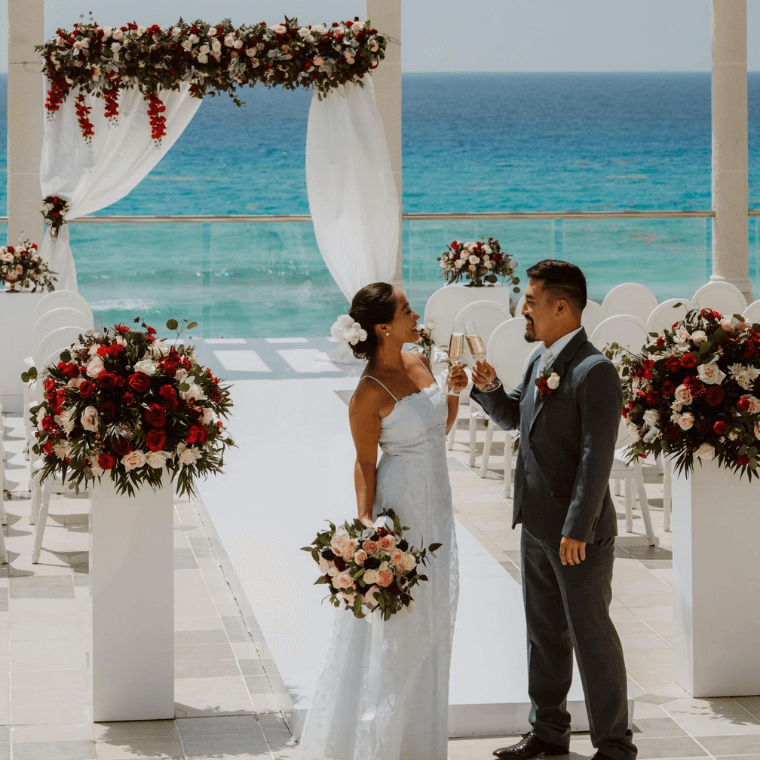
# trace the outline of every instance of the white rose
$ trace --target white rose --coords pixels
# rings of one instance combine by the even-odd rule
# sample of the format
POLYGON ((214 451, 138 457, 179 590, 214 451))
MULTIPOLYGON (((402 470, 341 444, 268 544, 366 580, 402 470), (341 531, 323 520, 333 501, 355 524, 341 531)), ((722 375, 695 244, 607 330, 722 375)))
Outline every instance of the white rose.
POLYGON ((473 272, 477 271, 477 266, 473 264, 470 264, 468 268, 469 270, 469 271, 473 272))
POLYGON ((460 253, 459 257, 464 261, 466 261, 468 259, 469 255, 465 250, 462 250, 460 253))
POLYGON ((749 408, 745 411, 750 414, 757 414, 760 410, 760 400, 755 397, 751 395, 742 396, 749 402, 749 408))
POLYGON ((733 331, 734 321, 732 317, 723 317, 720 321, 720 326, 724 331, 729 332, 733 331))
POLYGON ((695 422, 695 418, 693 414, 688 412, 680 416, 678 423, 682 430, 686 431, 692 428, 695 422))
POLYGON ((645 424, 649 427, 654 427, 658 424, 660 416, 659 412, 654 409, 649 409, 644 412, 643 419, 645 424))
POLYGON ((287 28, 284 24, 280 24, 275 26, 269 27, 271 31, 272 31, 276 34, 282 34, 286 32, 287 28))
POLYGON ((242 48, 243 47, 243 43, 241 40, 237 39, 234 43, 234 48, 238 50, 242 48))
POLYGON ((118 53, 122 47, 121 43, 117 42, 113 42, 110 47, 113 53, 118 53))
POLYGON ((182 465, 188 465, 197 461, 201 456, 201 451, 195 447, 186 447, 185 444, 180 444, 177 449, 179 456, 179 460, 182 465))
POLYGON ((202 54, 207 54, 211 51, 209 45, 205 44, 199 48, 199 53, 202 54))
POLYGON ((146 457, 146 461, 149 466, 155 469, 159 469, 165 466, 167 460, 174 456, 169 452, 163 451, 149 452, 146 457))
POLYGON ((113 38, 116 40, 122 40, 124 37, 124 32, 120 29, 116 29, 113 33, 113 38))
POLYGON ((464 261, 460 259, 455 262, 455 266, 457 269, 461 269, 464 265, 464 261))
POLYGON ((684 342, 690 340, 691 336, 689 332, 683 327, 678 327, 676 334, 677 340, 680 342, 684 342))
POLYGON ((181 43, 182 48, 183 48, 187 51, 191 50, 192 46, 192 44, 188 38, 181 43))
MULTIPOLYGON (((66 433, 69 434, 73 431, 76 423, 74 419, 73 420, 74 409, 68 409, 61 415, 61 419, 60 423, 59 423, 66 433)), ((88 408, 93 409, 93 406, 88 408)), ((97 427, 94 429, 97 430, 97 427)))
POLYGON ((206 398, 206 396, 202 388, 198 384, 191 382, 187 391, 181 391, 180 396, 185 400, 191 399, 194 400, 202 400, 206 398))
POLYGON ((146 459, 145 455, 142 451, 136 450, 122 457, 121 461, 127 471, 129 471, 142 466, 146 464, 146 459))
POLYGON ((188 373, 184 368, 179 368, 176 373, 175 378, 178 383, 182 383, 188 373))
POLYGON ((469 257, 469 263, 474 265, 478 264, 480 260, 477 256, 473 255, 469 257))
POLYGON ((626 422, 626 427, 630 435, 635 438, 639 438, 639 430, 635 423, 630 420, 626 422))
POLYGON ((692 401, 692 396, 689 387, 684 385, 680 385, 676 388, 674 396, 676 401, 677 402, 682 405, 689 405, 692 401))
POLYGON ((726 375, 718 366, 716 361, 713 361, 708 364, 703 364, 698 367, 698 376, 701 381, 706 384, 721 384, 726 375))
POLYGON ((228 34, 224 39, 224 45, 230 48, 234 46, 235 42, 235 36, 231 34, 228 34))
POLYGON ((363 22, 354 22, 351 27, 352 31, 354 32, 358 32, 364 30, 365 26, 363 22))
POLYGON ((696 453, 696 455, 701 459, 706 461, 711 460, 715 458, 715 449, 711 444, 707 443, 702 443, 696 453))
POLYGON ((14 260, 14 254, 10 253, 11 252, 7 252, 2 256, 2 260, 6 262, 13 262, 14 260))
POLYGON ((52 448, 52 450, 56 457, 62 460, 66 459, 67 453, 66 449, 64 445, 60 443, 56 443, 52 448))
POLYGON ((141 372, 149 376, 154 375, 157 369, 157 365, 154 361, 150 360, 142 360, 134 364, 134 372, 141 372))
POLYGON ((326 26, 322 24, 318 24, 318 25, 313 26, 311 31, 316 32, 320 34, 326 34, 328 30, 326 26))
POLYGON ((97 355, 92 357, 88 363, 87 361, 87 374, 91 377, 96 378, 100 377, 100 373, 104 371, 106 367, 103 363, 103 360, 97 355))
POLYGON ((560 383, 560 376, 556 373, 551 373, 547 381, 547 385, 550 389, 555 390, 559 387, 560 383))
POLYGON ((188 38, 189 41, 194 45, 198 43, 199 42, 199 38, 196 34, 191 34, 188 38))
POLYGON ((179 37, 182 31, 180 27, 173 27, 171 31, 172 32, 172 36, 175 38, 179 37))
POLYGON ((643 441, 648 443, 660 437, 661 433, 659 429, 655 426, 650 429, 643 437, 643 441))
POLYGON ((101 477, 104 473, 104 471, 97 462, 97 458, 93 457, 91 460, 90 467, 93 477, 101 477))
POLYGON ((489 269, 492 269, 494 265, 494 262, 490 261, 486 261, 485 263, 485 267, 489 269))
POLYGON ((99 428, 99 415, 97 409, 91 405, 85 408, 80 417, 81 425, 87 430, 91 432, 97 432, 99 428))

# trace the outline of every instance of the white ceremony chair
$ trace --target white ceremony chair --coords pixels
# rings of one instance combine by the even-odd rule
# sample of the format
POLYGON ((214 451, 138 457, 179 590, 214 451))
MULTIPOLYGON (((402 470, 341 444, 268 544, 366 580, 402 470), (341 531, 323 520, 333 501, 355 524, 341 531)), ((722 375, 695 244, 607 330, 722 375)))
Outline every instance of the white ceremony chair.
POLYGON ((588 300, 581 317, 581 323, 589 336, 606 317, 606 315, 601 306, 594 301, 588 300))
POLYGON ((672 329, 673 324, 682 320, 689 309, 689 299, 685 298, 672 298, 662 302, 653 310, 646 322, 648 332, 655 332, 660 333, 665 329, 672 329))
POLYGON ((522 317, 522 311, 526 298, 524 292, 516 304, 514 316, 517 317, 522 317))
POLYGON ((74 291, 64 290, 57 290, 49 293, 42 297, 34 307, 31 320, 32 324, 36 324, 40 317, 50 310, 58 308, 73 308, 78 310, 89 316, 92 321, 93 316, 91 308, 86 300, 78 293, 74 291))
POLYGON ((0 402, 0 564, 8 564, 8 558, 4 534, 2 526, 7 524, 7 519, 4 507, 4 502, 6 485, 5 478, 5 451, 4 447, 5 427, 5 423, 2 404, 0 402))
POLYGON ((610 480, 625 482, 625 508, 626 530, 629 534, 633 532, 633 508, 634 502, 637 497, 641 511, 647 539, 650 546, 655 546, 657 543, 652 526, 649 505, 645 487, 642 465, 638 457, 628 465, 624 459, 622 450, 632 442, 632 438, 625 425, 623 418, 621 418, 616 447, 615 457, 610 475, 610 480))
POLYGON ((634 316, 626 314, 619 314, 608 318, 599 324, 589 338, 590 342, 598 349, 602 351, 606 345, 614 342, 635 354, 640 354, 644 346, 648 341, 648 333, 645 323, 640 319, 634 316))
MULTIPOLYGON (((487 346, 489 361, 495 368, 499 379, 507 392, 514 389, 522 380, 525 367, 533 354, 542 344, 526 342, 524 338, 526 322, 523 317, 516 317, 499 326, 492 335, 487 346)), ((504 498, 509 498, 511 494, 512 478, 511 474, 514 442, 518 434, 517 431, 505 431, 504 454, 504 498)), ((482 478, 487 472, 494 432, 496 425, 490 420, 486 430, 480 475, 482 478)), ((472 452, 474 450, 474 440, 476 427, 471 427, 472 452)))
POLYGON ((744 309, 742 313, 746 321, 751 324, 760 323, 760 300, 756 300, 744 309))
POLYGON ((719 281, 708 283, 697 290, 691 300, 690 308, 709 308, 720 313, 725 316, 731 316, 735 314, 743 314, 747 308, 746 298, 738 288, 729 282, 719 281))
POLYGON ((658 304, 656 296, 645 286, 639 283, 623 283, 613 288, 603 300, 602 309, 607 317, 625 314, 635 316, 645 323, 650 314, 658 304))
POLYGON ((453 327, 456 318, 462 309, 473 302, 472 289, 458 284, 444 286, 432 294, 425 305, 424 314, 424 323, 436 346, 447 349, 453 327))

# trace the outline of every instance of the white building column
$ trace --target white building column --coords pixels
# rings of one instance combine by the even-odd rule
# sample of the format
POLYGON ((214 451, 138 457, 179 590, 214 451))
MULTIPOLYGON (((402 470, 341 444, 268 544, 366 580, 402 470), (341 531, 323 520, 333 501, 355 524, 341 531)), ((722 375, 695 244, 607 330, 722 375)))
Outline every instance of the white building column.
MULTIPOLYGON (((379 32, 391 38, 386 49, 386 56, 373 75, 377 106, 382 117, 400 204, 402 204, 402 123, 401 100, 402 96, 401 67, 401 20, 402 0, 366 0, 366 17, 379 32)), ((399 230, 399 242, 395 275, 393 285, 403 288, 402 256, 402 227, 400 219, 399 230)))
POLYGON ((713 223, 712 281, 726 281, 736 285, 752 302, 752 287, 748 266, 748 198, 747 63, 747 0, 712 0, 712 204, 715 215, 713 223))
POLYGON ((44 230, 39 173, 44 123, 44 92, 40 58, 33 46, 44 43, 44 0, 8 0, 8 57, 9 61, 7 101, 8 209, 8 243, 13 244, 22 236, 40 244, 44 230))

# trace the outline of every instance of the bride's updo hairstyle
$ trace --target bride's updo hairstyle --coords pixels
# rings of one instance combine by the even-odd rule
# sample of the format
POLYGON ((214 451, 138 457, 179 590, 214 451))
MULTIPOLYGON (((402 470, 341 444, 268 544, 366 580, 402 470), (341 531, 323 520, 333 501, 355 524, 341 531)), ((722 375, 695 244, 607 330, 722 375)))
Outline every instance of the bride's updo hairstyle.
POLYGON ((392 322, 395 316, 397 305, 394 293, 394 287, 388 283, 378 282, 365 286, 355 294, 348 314, 366 331, 367 339, 350 346, 356 358, 369 360, 373 357, 377 350, 379 344, 375 328, 377 324, 388 324, 392 322))

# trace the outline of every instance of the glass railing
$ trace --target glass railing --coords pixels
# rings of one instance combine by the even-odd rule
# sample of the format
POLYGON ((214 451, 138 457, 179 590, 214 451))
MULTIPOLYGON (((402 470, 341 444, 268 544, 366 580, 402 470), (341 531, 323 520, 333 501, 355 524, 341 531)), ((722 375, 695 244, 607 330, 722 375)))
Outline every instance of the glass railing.
MULTIPOLYGON (((138 316, 160 328, 170 317, 198 321, 197 337, 214 338, 326 336, 335 316, 348 308, 320 256, 309 216, 259 217, 198 217, 89 217, 71 223, 71 236, 80 290, 92 305, 98 324, 111 324, 138 316)), ((411 304, 421 313, 430 294, 444 283, 437 258, 451 240, 470 240, 492 236, 517 258, 519 274, 541 258, 560 258, 581 265, 589 281, 589 296, 599 302, 615 284, 633 280, 647 285, 660 299, 689 296, 711 276, 711 211, 699 212, 667 212, 479 214, 406 214, 403 222, 404 278, 411 304)), ((753 280, 760 283, 757 224, 758 217, 750 222, 750 267, 753 280)), ((0 240, 5 238, 5 220, 0 217, 0 240)))

